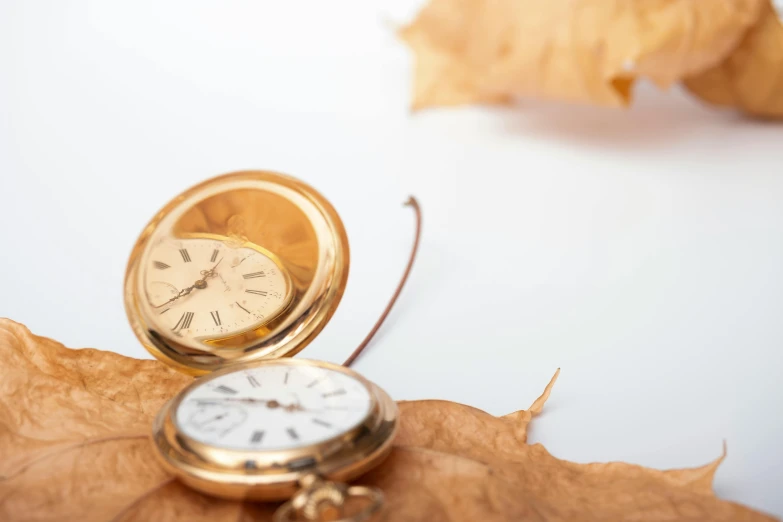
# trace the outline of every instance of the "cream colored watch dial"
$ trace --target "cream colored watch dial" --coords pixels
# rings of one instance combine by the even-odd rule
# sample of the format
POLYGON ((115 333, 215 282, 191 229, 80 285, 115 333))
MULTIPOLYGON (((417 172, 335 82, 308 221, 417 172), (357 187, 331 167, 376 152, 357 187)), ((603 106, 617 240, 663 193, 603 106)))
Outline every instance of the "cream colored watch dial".
POLYGON ((178 240, 162 239, 151 247, 144 270, 144 285, 150 314, 159 329, 169 332, 184 344, 211 339, 219 339, 259 327, 279 314, 288 303, 289 293, 287 278, 275 261, 261 251, 246 246, 233 248, 223 241, 211 239, 188 239, 178 240))

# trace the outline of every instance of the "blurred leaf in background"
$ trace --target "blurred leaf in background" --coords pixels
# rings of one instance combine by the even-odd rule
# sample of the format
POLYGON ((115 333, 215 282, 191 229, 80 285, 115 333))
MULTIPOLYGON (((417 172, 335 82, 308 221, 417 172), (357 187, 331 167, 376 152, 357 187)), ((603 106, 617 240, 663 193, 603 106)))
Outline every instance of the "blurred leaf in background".
POLYGON ((517 98, 534 98, 619 107, 630 105, 635 81, 646 78, 663 90, 686 79, 690 90, 710 103, 736 106, 758 115, 783 116, 783 89, 778 88, 783 77, 783 26, 769 0, 551 0, 544 2, 533 0, 431 0, 410 25, 401 30, 400 36, 416 54, 412 109, 469 104, 506 104, 517 98))

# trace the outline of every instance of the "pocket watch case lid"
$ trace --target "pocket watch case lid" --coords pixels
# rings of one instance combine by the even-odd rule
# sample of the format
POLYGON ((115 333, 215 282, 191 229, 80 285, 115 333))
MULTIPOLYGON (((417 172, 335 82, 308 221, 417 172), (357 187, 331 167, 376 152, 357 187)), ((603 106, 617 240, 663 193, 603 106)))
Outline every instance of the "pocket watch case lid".
POLYGON ((283 174, 266 171, 241 171, 218 176, 194 186, 169 201, 146 225, 133 247, 126 270, 124 289, 126 313, 136 336, 152 355, 179 370, 194 376, 252 361, 293 356, 306 347, 328 323, 343 296, 349 270, 349 246, 344 227, 337 212, 325 198, 309 185, 283 174))

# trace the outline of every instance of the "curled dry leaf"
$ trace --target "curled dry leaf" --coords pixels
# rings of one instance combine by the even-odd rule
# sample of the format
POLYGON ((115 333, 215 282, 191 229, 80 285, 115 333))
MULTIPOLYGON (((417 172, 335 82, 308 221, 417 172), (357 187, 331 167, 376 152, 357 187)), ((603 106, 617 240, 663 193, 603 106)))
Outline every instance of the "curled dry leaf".
POLYGON ((767 0, 714 0, 698 2, 682 0, 431 0, 411 25, 401 30, 401 36, 414 51, 416 59, 413 102, 413 109, 447 105, 508 102, 512 97, 535 97, 612 106, 624 106, 630 102, 632 86, 638 78, 647 78, 662 87, 667 87, 687 76, 693 76, 720 63, 739 43, 747 31, 759 18, 767 0))
POLYGON ((772 4, 768 4, 759 20, 748 32, 737 48, 721 63, 695 76, 686 79, 685 85, 695 95, 712 104, 735 107, 757 116, 783 118, 783 20, 772 4))
MULTIPOLYGON (((32 335, 23 325, 0 319, 0 505, 0 520, 7 522, 149 522, 259 522, 271 520, 275 505, 217 500, 192 491, 172 479, 156 464, 149 434, 152 420, 159 407, 189 382, 189 378, 175 373, 156 361, 140 361, 97 350, 70 350, 53 341, 32 335)), ((769 517, 744 507, 717 499, 712 492, 711 480, 722 458, 701 468, 659 471, 621 463, 579 465, 554 458, 539 444, 527 445, 527 428, 533 416, 541 411, 557 375, 532 407, 500 418, 464 405, 442 401, 401 402, 401 429, 390 458, 360 481, 383 488, 387 501, 377 519, 385 521, 455 522, 476 520, 530 522, 633 520, 638 521, 772 521, 769 517)))

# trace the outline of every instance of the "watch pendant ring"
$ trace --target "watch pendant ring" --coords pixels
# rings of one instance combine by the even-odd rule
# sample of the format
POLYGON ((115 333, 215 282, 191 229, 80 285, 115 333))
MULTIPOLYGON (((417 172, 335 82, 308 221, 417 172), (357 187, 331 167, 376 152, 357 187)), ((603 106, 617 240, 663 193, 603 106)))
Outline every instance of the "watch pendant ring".
MULTIPOLYGON (((361 498, 365 500, 365 505, 359 512, 343 518, 335 519, 329 519, 335 522, 361 522, 366 520, 378 512, 383 503, 383 494, 379 489, 365 486, 350 486, 345 489, 345 499, 352 498, 361 498)), ((302 517, 298 512, 294 505, 293 500, 289 500, 279 508, 274 515, 274 522, 289 522, 316 521, 321 518, 302 517)))

